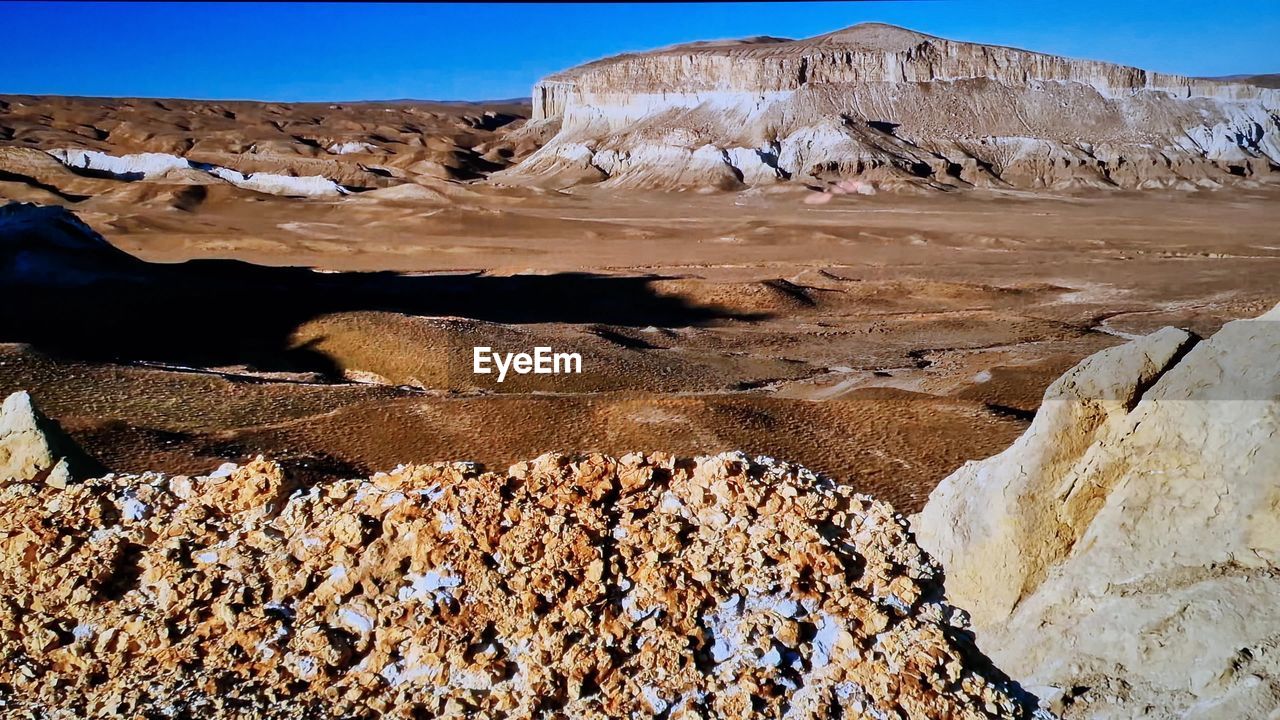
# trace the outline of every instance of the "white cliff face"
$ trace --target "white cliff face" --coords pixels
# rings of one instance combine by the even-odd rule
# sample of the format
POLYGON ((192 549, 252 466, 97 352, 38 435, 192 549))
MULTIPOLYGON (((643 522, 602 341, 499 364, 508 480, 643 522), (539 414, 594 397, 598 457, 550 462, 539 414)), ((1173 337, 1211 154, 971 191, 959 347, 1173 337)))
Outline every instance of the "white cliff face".
POLYGON ((339 155, 374 152, 378 149, 372 143, 356 141, 346 141, 348 142, 334 143, 328 146, 327 151, 332 154, 339 155))
POLYGON ((79 149, 57 149, 48 153, 70 168, 95 171, 128 180, 157 180, 174 171, 193 171, 202 172, 242 188, 264 193, 278 195, 316 197, 330 197, 344 195, 348 192, 343 186, 327 178, 319 176, 298 177, 266 173, 243 173, 228 168, 202 163, 194 163, 182 157, 163 153, 146 153, 115 156, 98 151, 79 149))
POLYGON ((1280 160, 1280 90, 1161 74, 1102 62, 1069 59, 1008 48, 954 42, 874 23, 802 41, 706 44, 617 56, 552 75, 533 89, 534 122, 560 124, 554 140, 503 177, 510 180, 546 178, 634 186, 722 185, 723 173, 738 176, 737 185, 757 185, 791 177, 806 180, 859 176, 889 185, 1057 187, 1200 187, 1268 176, 1280 160), (692 154, 705 145, 724 151, 742 148, 776 157, 771 173, 738 166, 731 151, 722 168, 710 169, 692 154), (594 162, 602 175, 564 173, 601 153, 618 165, 614 172, 594 162))
POLYGON ((1280 705, 1280 603, 1280 384, 1280 306, 1259 318, 1229 323, 1210 339, 1199 341, 1172 327, 1088 358, 1053 385, 1031 427, 1010 449, 990 459, 964 466, 940 484, 912 525, 919 543, 946 567, 948 598, 970 611, 979 644, 1010 675, 1071 718, 1269 718, 1280 705))
POLYGON ((329 179, 319 176, 296 177, 269 173, 254 173, 246 174, 226 168, 212 167, 208 172, 239 187, 268 194, 298 196, 330 196, 343 195, 347 193, 343 187, 329 179))

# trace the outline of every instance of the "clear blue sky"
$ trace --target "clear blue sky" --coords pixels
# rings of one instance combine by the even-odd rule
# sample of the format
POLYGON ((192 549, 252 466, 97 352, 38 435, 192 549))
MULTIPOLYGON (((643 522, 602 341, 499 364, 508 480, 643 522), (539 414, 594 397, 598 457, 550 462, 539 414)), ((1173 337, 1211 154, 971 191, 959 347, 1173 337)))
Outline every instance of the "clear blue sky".
POLYGON ((767 34, 788 37, 811 36, 864 21, 888 22, 948 38, 1008 45, 1069 56, 1094 58, 1189 75, 1280 72, 1280 0, 1188 1, 981 2, 965 0, 924 0, 889 2, 666 4, 339 4, 0 3, 6 59, 0 78, 0 93, 283 100, 436 99, 493 99, 528 95, 530 85, 544 74, 615 53, 695 40, 767 34))

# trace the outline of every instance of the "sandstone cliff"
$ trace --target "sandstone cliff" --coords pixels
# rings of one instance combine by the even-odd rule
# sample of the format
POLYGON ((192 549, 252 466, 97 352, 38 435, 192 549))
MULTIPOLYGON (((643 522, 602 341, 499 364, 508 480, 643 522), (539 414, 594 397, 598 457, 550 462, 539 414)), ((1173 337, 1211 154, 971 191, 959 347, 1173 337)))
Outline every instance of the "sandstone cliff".
POLYGON ((296 488, 277 466, 261 460, 201 477, 107 476, 57 488, 18 476, 0 484, 0 699, 6 714, 46 717, 563 717, 1027 718, 1039 712, 966 641, 963 613, 942 602, 940 571, 909 538, 905 522, 888 507, 790 464, 735 455, 690 459, 634 454, 620 458, 547 456, 492 474, 465 463, 404 467, 366 479, 296 488))
POLYGON ((609 58, 552 75, 533 87, 533 130, 550 125, 560 129, 551 141, 519 166, 496 177, 506 181, 567 185, 593 181, 621 187, 745 187, 787 180, 823 181, 857 176, 887 187, 1206 187, 1267 177, 1280 162, 1280 91, 1245 84, 1182 77, 1100 62, 1070 59, 1009 48, 950 41, 890 26, 866 24, 809 39, 702 43, 609 58))
POLYGON ((1017 679, 1055 701, 1068 717, 1180 718, 1273 717, 1280 700, 1280 437, 1280 313, 1280 306, 1257 319, 1229 323, 1209 340, 1199 341, 1172 327, 1087 359, 1050 388, 1032 426, 1009 450, 988 460, 966 465, 940 484, 913 525, 922 546, 946 566, 949 599, 971 610, 980 646, 1017 679))

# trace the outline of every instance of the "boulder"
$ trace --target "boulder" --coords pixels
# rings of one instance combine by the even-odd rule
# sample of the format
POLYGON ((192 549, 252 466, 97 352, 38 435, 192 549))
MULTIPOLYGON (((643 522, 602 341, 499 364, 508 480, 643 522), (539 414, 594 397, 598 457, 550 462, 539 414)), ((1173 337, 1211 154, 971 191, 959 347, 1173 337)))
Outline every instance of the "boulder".
POLYGON ((19 391, 8 396, 0 407, 0 483, 38 481, 57 488, 64 488, 78 475, 95 470, 94 466, 65 434, 58 424, 42 414, 26 391, 19 391))
POLYGON ((1001 455, 963 467, 941 483, 913 524, 919 543, 946 567, 949 600, 971 610, 978 643, 1004 669, 1030 689, 1054 700, 1066 717, 1165 718, 1268 717, 1280 701, 1280 484, 1280 306, 1259 318, 1228 323, 1210 339, 1201 341, 1169 328, 1086 359, 1047 391, 1044 406, 1025 435, 1001 455))

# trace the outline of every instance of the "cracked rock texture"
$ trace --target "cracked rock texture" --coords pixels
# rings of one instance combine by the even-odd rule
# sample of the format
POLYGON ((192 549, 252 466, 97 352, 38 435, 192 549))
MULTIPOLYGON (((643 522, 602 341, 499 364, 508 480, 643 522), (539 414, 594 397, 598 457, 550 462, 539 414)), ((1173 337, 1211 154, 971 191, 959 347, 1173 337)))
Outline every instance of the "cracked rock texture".
POLYGON ((888 189, 1023 188, 1194 188, 1269 181, 1280 162, 1280 91, 1247 84, 1188 78, 1095 61, 1070 59, 1009 48, 951 41, 874 22, 803 40, 768 38, 690 44, 608 58, 551 75, 532 88, 534 120, 525 132, 557 131, 552 140, 517 167, 494 176, 508 182, 533 182, 562 186, 590 183, 632 188, 743 188, 794 180, 810 183, 858 178, 888 189))
POLYGON ((11 478, 0 491, 0 693, 6 714, 37 717, 668 717, 1025 718, 1039 712, 973 649, 964 631, 964 614, 944 602, 939 568, 913 543, 904 520, 886 506, 793 465, 733 454, 692 460, 634 454, 622 457, 546 455, 495 474, 462 463, 404 467, 366 479, 295 488, 275 464, 260 459, 243 467, 225 466, 207 477, 109 476, 59 488, 11 478))
POLYGON ((1171 327, 1084 360, 1048 390, 1043 408, 1023 437, 1001 455, 966 465, 941 483, 913 524, 921 545, 946 567, 948 599, 971 611, 979 645, 1007 672, 1071 718, 1265 718, 1280 708, 1280 477, 1280 315, 1279 306, 1259 318, 1232 322, 1203 342, 1171 327))

